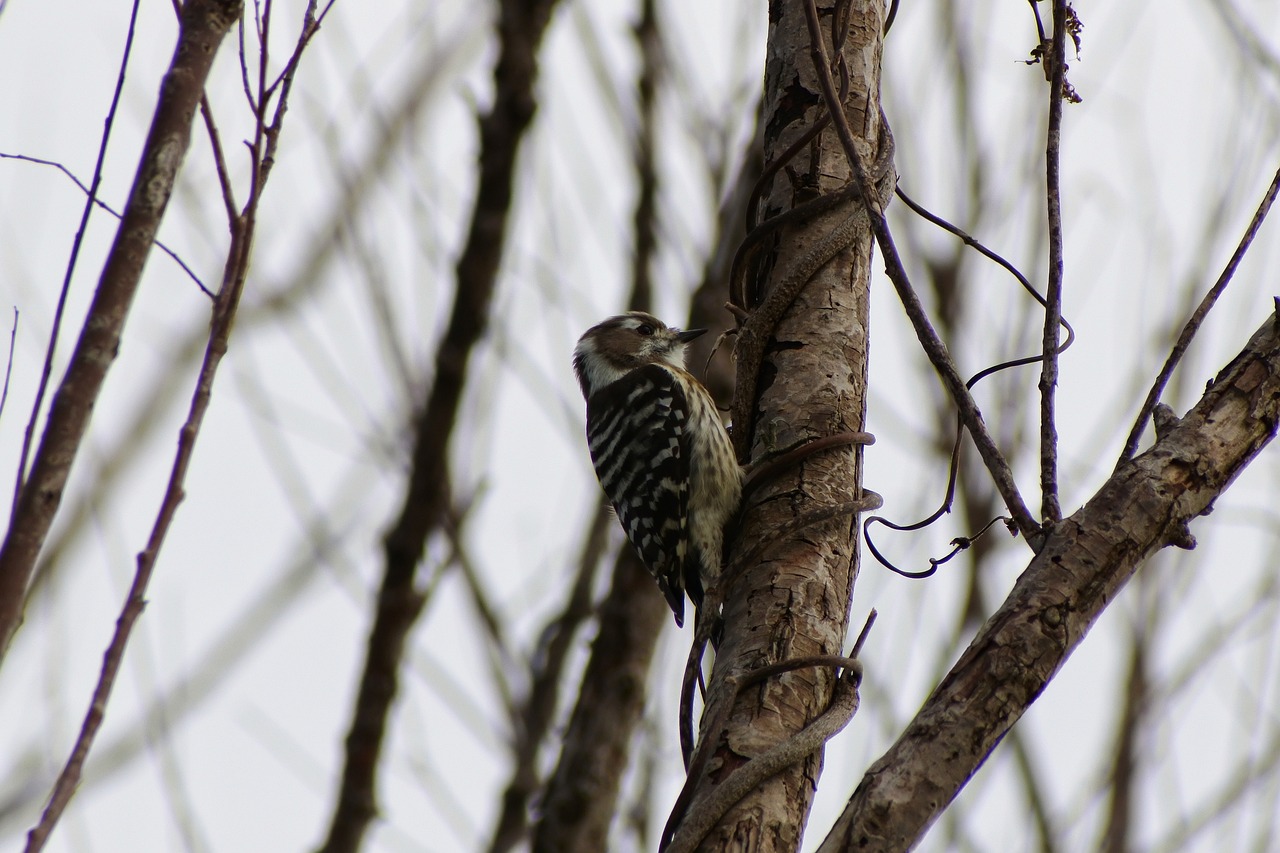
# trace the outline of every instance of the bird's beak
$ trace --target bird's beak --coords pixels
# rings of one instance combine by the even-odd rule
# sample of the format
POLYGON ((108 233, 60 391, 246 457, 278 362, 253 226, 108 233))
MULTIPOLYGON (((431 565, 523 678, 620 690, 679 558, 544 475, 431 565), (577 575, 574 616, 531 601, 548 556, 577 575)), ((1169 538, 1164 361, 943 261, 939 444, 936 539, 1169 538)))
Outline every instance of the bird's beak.
POLYGON ((676 338, 681 344, 686 344, 704 334, 709 330, 703 328, 701 329, 694 329, 677 332, 676 338))

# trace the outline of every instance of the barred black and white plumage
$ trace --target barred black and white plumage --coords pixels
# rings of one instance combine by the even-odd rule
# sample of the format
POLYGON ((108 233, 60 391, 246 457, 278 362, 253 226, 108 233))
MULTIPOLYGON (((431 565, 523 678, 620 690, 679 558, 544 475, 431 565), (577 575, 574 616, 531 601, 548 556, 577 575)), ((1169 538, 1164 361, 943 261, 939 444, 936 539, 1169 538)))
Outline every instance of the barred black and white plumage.
POLYGON ((677 624, 682 626, 685 594, 700 608, 705 587, 717 579, 722 556, 724 527, 736 509, 741 493, 741 471, 711 395, 684 367, 684 346, 706 330, 679 331, 641 311, 611 317, 585 332, 574 350, 573 364, 587 404, 587 433, 589 450, 601 484, 640 559, 656 579, 674 613, 677 624))

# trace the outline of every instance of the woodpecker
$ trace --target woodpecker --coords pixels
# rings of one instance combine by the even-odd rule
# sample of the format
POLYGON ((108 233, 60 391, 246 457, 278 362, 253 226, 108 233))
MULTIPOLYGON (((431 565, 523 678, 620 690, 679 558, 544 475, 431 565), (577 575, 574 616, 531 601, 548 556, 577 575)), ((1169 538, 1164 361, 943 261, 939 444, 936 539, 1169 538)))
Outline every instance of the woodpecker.
POLYGON ((635 311, 605 319, 582 335, 573 352, 573 367, 586 401, 588 447, 599 480, 631 544, 665 596, 679 626, 683 625, 685 593, 699 609, 706 589, 719 578, 725 526, 739 506, 743 475, 711 394, 685 368, 685 346, 707 330, 681 330, 669 327, 648 313, 635 311))

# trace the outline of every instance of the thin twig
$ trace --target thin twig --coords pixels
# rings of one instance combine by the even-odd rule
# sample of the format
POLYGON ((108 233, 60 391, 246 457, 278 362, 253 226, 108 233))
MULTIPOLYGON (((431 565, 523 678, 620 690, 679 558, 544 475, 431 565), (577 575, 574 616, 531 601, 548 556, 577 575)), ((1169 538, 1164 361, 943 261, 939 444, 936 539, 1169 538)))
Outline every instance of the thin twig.
MULTIPOLYGON (((184 495, 183 485, 196 440, 211 397, 213 379, 227 342, 235 307, 247 270, 251 232, 235 229, 222 288, 215 304, 204 364, 194 392, 188 418, 180 431, 178 448, 162 502, 145 549, 137 555, 135 576, 108 646, 95 691, 76 741, 50 796, 50 800, 38 824, 28 834, 26 853, 39 853, 78 787, 85 760, 105 716, 106 707, 117 677, 132 629, 145 607, 145 595, 161 546, 184 495)), ((185 120, 185 139, 189 141, 190 121, 218 47, 238 13, 238 3, 206 4, 193 0, 186 5, 170 79, 184 77, 182 86, 163 87, 149 144, 156 138, 172 141, 173 136, 156 132, 166 111, 177 112, 176 119, 185 120)), ((144 156, 138 180, 148 177, 153 168, 144 156)), ((242 217, 237 224, 251 221, 251 217, 242 217)), ((250 204, 257 205, 257 197, 251 197, 250 204)), ((167 176, 171 182, 177 168, 167 176)))
POLYGON ((207 94, 201 97, 200 107, 202 119, 204 121, 215 163, 215 170, 218 177, 225 212, 228 222, 234 221, 238 210, 219 132, 213 117, 207 94))
MULTIPOLYGON (((201 116, 206 128, 215 162, 215 169, 218 176, 225 213, 228 223, 234 222, 237 216, 238 206, 235 201, 234 193, 227 166, 221 141, 208 99, 207 94, 203 94, 200 103, 201 116)), ((181 21, 182 11, 181 0, 170 0, 177 20, 181 21)), ((239 57, 243 68, 244 59, 243 40, 241 37, 239 57)))
POLYGON ((314 5, 310 15, 304 25, 303 34, 295 46, 294 50, 281 73, 266 89, 265 94, 267 98, 273 96, 278 88, 289 85, 289 81, 295 74, 303 52, 320 28, 336 0, 329 0, 318 14, 314 14, 314 5))
POLYGON ((188 0, 173 61, 165 78, 124 213, 100 275, 88 316, 45 420, 45 428, 26 483, 22 487, 0 554, 0 656, 4 655, 21 620, 26 588, 63 496, 72 465, 85 436, 91 414, 119 346, 128 313, 140 283, 143 267, 170 199, 177 174, 190 141, 191 123, 218 46, 239 13, 239 0, 188 0))
POLYGON ((887 274, 894 286, 921 344, 954 400, 968 430, 1020 532, 1034 548, 1042 541, 1040 525, 1033 519, 1020 494, 1008 463, 991 436, 974 401, 945 346, 933 328, 909 280, 888 228, 883 206, 874 193, 846 117, 836 96, 836 89, 822 38, 815 0, 805 0, 804 5, 810 33, 815 69, 863 200, 867 207, 871 228, 883 255, 887 274))
MULTIPOLYGON (((1047 308, 1047 300, 1011 262, 992 250, 957 226, 933 213, 909 197, 901 188, 897 186, 894 193, 916 214, 960 239, 964 244, 1003 268, 1018 281, 1025 291, 1043 307, 1047 308)), ((966 382, 966 387, 972 389, 976 383, 990 374, 1012 367, 1035 363, 1043 359, 1043 354, 1004 362, 979 372, 966 382)), ((1059 355, 1067 350, 1076 339, 1072 325, 1060 313, 1059 321, 1068 338, 1056 349, 1059 355)))
MULTIPOLYGON (((39 383, 25 431, 15 478, 14 495, 11 510, 11 526, 18 518, 20 498, 25 484, 28 460, 36 427, 51 374, 56 347, 71 282, 100 182, 107 149, 130 57, 140 0, 134 0, 116 84, 104 124, 92 181, 67 263, 50 332, 48 345, 39 383)), ((8 640, 0 628, 0 660, 3 659, 8 640)))
POLYGON ((1058 380, 1059 327, 1061 312, 1063 275, 1063 235, 1060 178, 1060 153, 1064 82, 1066 65, 1065 59, 1067 0, 1053 0, 1054 27, 1050 61, 1049 113, 1046 152, 1046 191, 1048 215, 1049 261, 1042 351, 1043 357, 1040 384, 1040 474, 1042 498, 1042 517, 1047 525, 1056 524, 1061 518, 1057 473, 1056 389, 1058 380))
POLYGON ((1184 326, 1164 365, 1152 386, 1130 432, 1116 465, 1116 471, 1135 454, 1144 429, 1172 374, 1187 350, 1207 315, 1232 279, 1236 270, 1260 229, 1280 189, 1280 169, 1278 169, 1264 195, 1250 223, 1230 259, 1215 283, 1206 294, 1184 326))
MULTIPOLYGON (((0 152, 0 159, 13 159, 56 168, 61 172, 89 197, 90 202, 119 220, 122 215, 109 205, 94 195, 90 188, 85 186, 63 163, 26 155, 0 152)), ((157 239, 153 243, 178 264, 181 268, 203 293, 212 300, 214 295, 198 276, 180 256, 165 243, 157 239)))
MULTIPOLYGON (((954 500, 964 428, 963 420, 957 415, 948 473, 948 481, 943 500, 936 511, 919 521, 907 524, 897 524, 881 516, 870 516, 863 522, 863 534, 869 550, 878 562, 896 573, 909 578, 923 578, 931 576, 939 565, 954 557, 961 550, 970 546, 994 521, 1004 519, 999 515, 976 535, 952 540, 955 547, 946 557, 930 560, 930 569, 914 572, 901 569, 884 556, 871 539, 870 529, 873 524, 881 524, 897 531, 914 531, 929 526, 950 511, 954 500)), ((913 200, 899 186, 895 193, 914 213, 959 238, 963 243, 1008 271, 1042 307, 1047 307, 1046 298, 1038 292, 1014 265, 954 224, 936 215, 913 200)), ((968 379, 964 385, 970 390, 981 380, 999 371, 1040 362, 1044 359, 1043 353, 1005 361, 985 368, 968 379)), ((1069 322, 1060 315, 1059 322, 1067 337, 1055 350, 1059 354, 1066 351, 1075 340, 1075 333, 1069 322)))
MULTIPOLYGON (((249 78, 249 74, 246 45, 244 36, 245 30, 243 15, 238 22, 237 35, 239 48, 238 52, 241 74, 241 80, 243 91, 251 112, 255 115, 259 114, 259 108, 253 95, 249 78)), ((176 8, 181 0, 172 0, 176 8)))
POLYGON ((0 417, 2 415, 7 399, 13 362, 17 328, 19 319, 19 312, 16 305, 13 310, 14 316, 9 345, 3 389, 0 393, 0 417))

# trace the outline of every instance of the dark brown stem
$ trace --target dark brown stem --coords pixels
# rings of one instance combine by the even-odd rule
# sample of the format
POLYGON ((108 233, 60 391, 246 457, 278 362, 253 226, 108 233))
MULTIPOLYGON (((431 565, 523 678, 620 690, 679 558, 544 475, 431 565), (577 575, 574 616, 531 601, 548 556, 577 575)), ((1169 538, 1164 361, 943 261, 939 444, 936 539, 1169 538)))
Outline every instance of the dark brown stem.
POLYGON ((514 731, 513 768, 511 777, 503 793, 501 810, 488 849, 490 853, 505 853, 524 841, 528 832, 529 801, 539 789, 539 760, 541 747, 556 720, 560 687, 565 664, 573 648, 577 630, 593 613, 592 586, 607 543, 609 528, 617 522, 602 501, 590 524, 577 569, 577 576, 568 600, 562 610, 541 634, 549 639, 536 650, 534 658, 543 662, 533 669, 532 684, 512 723, 514 731))
MULTIPOLYGON (((542 796, 541 818, 534 828, 533 849, 539 851, 587 851, 605 849, 637 730, 643 718, 645 701, 644 674, 649 668, 660 632, 668 620, 666 608, 630 545, 624 543, 613 567, 609 592, 599 611, 599 628, 563 741, 557 764, 542 796)), ((656 0, 644 0, 634 32, 642 60, 635 88, 639 126, 634 144, 633 163, 639 190, 633 214, 633 241, 629 308, 650 311, 653 294, 651 272, 657 245, 658 226, 656 204, 658 190, 656 104, 662 81, 662 29, 656 0)), ((605 510, 603 524, 616 525, 612 513, 605 510)))
POLYGON ((1063 275, 1063 237, 1060 180, 1060 145, 1064 97, 1066 26, 1068 5, 1066 0, 1053 0, 1054 31, 1050 58, 1051 83, 1049 93, 1049 113, 1046 152, 1046 172, 1049 244, 1049 261, 1042 352, 1042 370, 1039 387, 1041 397, 1040 416, 1040 474, 1042 498, 1042 517, 1049 526, 1062 519, 1058 492, 1057 463, 1056 396, 1063 275))
POLYGON ((499 16, 499 53, 494 73, 495 93, 493 105, 479 121, 480 179, 466 244, 455 269, 456 292, 449 323, 435 357, 436 375, 427 403, 417 424, 411 468, 402 507, 384 541, 384 567, 360 683, 345 746, 344 765, 336 803, 322 850, 326 853, 355 853, 377 811, 375 785, 391 705, 398 688, 399 671, 408 635, 421 610, 422 599, 415 587, 416 569, 429 537, 443 521, 449 503, 447 454, 473 351, 485 332, 509 217, 516 157, 535 110, 534 89, 538 71, 537 52, 556 0, 503 0, 499 16))
POLYGON ((611 588, 598 613, 600 629, 592 648, 575 707, 568 723, 559 760, 541 800, 541 818, 534 827, 531 849, 537 853, 605 850, 621 784, 635 730, 643 715, 646 680, 659 633, 670 621, 670 611, 654 586, 652 577, 625 543, 615 563, 611 588))
POLYGON ((1144 626, 1135 631, 1127 676, 1124 681, 1124 701, 1118 717, 1119 728, 1114 746, 1114 758, 1111 765, 1106 823, 1097 847, 1100 853, 1125 853, 1133 848, 1132 840, 1137 796, 1137 780, 1142 761, 1141 740, 1150 700, 1150 674, 1147 662, 1149 636, 1144 626))
POLYGON ((1249 225, 1224 269, 1185 324, 1164 365, 1154 382, 1132 427, 1116 466, 1116 471, 1135 454, 1143 432, 1164 389, 1207 315, 1232 279, 1237 268, 1254 240, 1270 209, 1280 189, 1280 169, 1278 169, 1265 193, 1249 225))
MULTIPOLYGON (((254 147, 255 155, 252 187, 246 207, 231 223, 232 238, 224 268, 223 281, 213 308, 211 326, 202 364, 187 417, 179 433, 178 447, 167 486, 145 550, 137 555, 135 577, 105 655, 102 670, 79 735, 66 764, 55 785, 49 803, 38 825, 28 834, 27 853, 40 851, 79 785, 84 763, 101 725, 132 629, 145 607, 145 595, 162 546, 184 495, 184 484, 204 418, 211 403, 214 380, 225 353, 247 275, 257 210, 266 179, 262 160, 272 155, 289 87, 284 88, 277 110, 275 132, 267 142, 264 116, 259 114, 254 147)), ((204 27, 206 35, 187 50, 207 47, 211 55, 222 38, 215 35, 219 26, 223 37, 234 18, 225 17, 235 10, 229 7, 199 9, 195 0, 184 7, 183 32, 189 27, 204 27)), ((189 99, 188 123, 199 97, 189 99)), ((184 53, 180 36, 179 58, 184 53)))
POLYGON ((835 126, 850 163, 854 178, 868 212, 872 231, 884 257, 887 274, 894 286, 924 350, 956 403, 961 416, 1020 532, 1034 546, 1040 542, 1040 525, 1033 519, 1020 494, 1008 463, 990 435, 980 412, 958 371, 946 347, 933 328, 909 280, 889 230, 882 203, 875 193, 843 110, 840 105, 822 37, 814 0, 803 0, 816 72, 835 122, 835 126))

